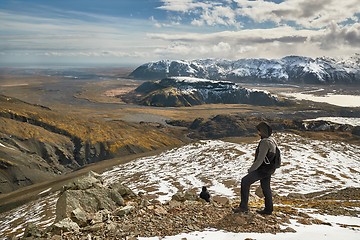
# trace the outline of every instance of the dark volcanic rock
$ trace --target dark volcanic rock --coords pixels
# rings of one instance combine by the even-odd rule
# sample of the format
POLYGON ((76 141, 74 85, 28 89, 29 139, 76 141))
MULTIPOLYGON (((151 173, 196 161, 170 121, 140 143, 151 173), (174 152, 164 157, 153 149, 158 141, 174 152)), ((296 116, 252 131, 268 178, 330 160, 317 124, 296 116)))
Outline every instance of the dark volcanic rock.
POLYGON ((187 127, 189 131, 189 137, 195 139, 215 139, 227 137, 249 136, 256 135, 255 126, 262 121, 266 121, 270 124, 274 131, 281 131, 288 130, 316 132, 327 132, 350 133, 358 136, 360 135, 359 128, 346 124, 341 124, 320 120, 304 121, 300 119, 291 119, 250 116, 244 116, 236 114, 232 115, 217 115, 214 117, 207 120, 200 118, 195 119, 192 121, 179 120, 175 121, 167 121, 168 124, 176 126, 187 127))
POLYGON ((204 133, 207 138, 218 138, 225 137, 238 136, 242 136, 248 134, 249 132, 247 128, 243 122, 239 119, 236 119, 236 117, 227 115, 217 115, 209 121, 205 123, 201 126, 199 127, 198 131, 204 133))
POLYGON ((360 136, 360 126, 356 126, 358 127, 354 127, 352 131, 352 134, 359 136, 360 136))
POLYGON ((153 82, 146 82, 139 86, 132 95, 138 96, 137 100, 138 104, 162 107, 172 107, 189 106, 205 104, 216 104, 220 103, 229 104, 235 104, 270 105, 281 105, 286 104, 282 101, 281 101, 275 96, 265 91, 245 89, 232 82, 224 81, 215 81, 204 79, 181 77, 176 78, 166 78, 162 80, 153 82))

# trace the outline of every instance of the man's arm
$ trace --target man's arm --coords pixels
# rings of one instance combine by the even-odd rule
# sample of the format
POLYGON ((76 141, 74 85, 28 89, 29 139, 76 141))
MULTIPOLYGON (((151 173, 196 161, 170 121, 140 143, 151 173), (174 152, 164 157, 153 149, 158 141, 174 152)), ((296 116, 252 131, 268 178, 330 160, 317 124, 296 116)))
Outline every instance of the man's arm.
POLYGON ((259 151, 258 155, 256 159, 252 165, 249 169, 248 172, 250 172, 254 171, 260 167, 264 160, 267 154, 269 148, 267 142, 263 140, 261 140, 259 144, 259 151))

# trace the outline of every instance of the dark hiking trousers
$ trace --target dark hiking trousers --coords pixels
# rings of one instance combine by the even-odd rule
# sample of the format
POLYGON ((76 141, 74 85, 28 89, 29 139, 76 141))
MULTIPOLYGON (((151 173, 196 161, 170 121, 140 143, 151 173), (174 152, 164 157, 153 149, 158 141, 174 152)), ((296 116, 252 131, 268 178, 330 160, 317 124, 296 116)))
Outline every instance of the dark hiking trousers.
POLYGON ((270 187, 271 175, 275 172, 273 171, 261 171, 259 169, 249 173, 244 177, 242 178, 241 183, 241 199, 240 208, 246 211, 248 210, 248 206, 249 194, 251 184, 252 184, 257 181, 260 180, 261 187, 265 198, 265 208, 264 210, 271 213, 273 211, 272 192, 270 187))

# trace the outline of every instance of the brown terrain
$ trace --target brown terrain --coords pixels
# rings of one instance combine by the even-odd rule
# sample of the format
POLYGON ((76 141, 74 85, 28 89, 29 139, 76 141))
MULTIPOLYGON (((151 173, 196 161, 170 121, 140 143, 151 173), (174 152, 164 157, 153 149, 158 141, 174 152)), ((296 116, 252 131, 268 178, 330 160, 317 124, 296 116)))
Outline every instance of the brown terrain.
MULTIPOLYGON (((37 226, 31 223, 26 227, 23 239, 84 239, 89 237, 96 239, 135 239, 139 236, 143 237, 172 236, 183 233, 206 230, 210 228, 231 232, 246 232, 269 233, 275 234, 279 233, 296 232, 293 228, 287 226, 291 220, 303 225, 324 225, 331 226, 331 223, 317 219, 301 210, 310 208, 317 213, 322 214, 349 216, 356 216, 360 212, 348 209, 358 206, 357 202, 360 198, 360 188, 348 188, 328 194, 317 192, 310 194, 291 194, 282 197, 275 195, 274 199, 276 206, 271 216, 263 216, 256 213, 255 209, 260 209, 263 205, 261 190, 256 190, 256 194, 251 195, 250 212, 234 214, 231 209, 239 205, 239 201, 223 198, 214 198, 209 202, 200 199, 196 190, 181 191, 172 196, 171 200, 165 203, 149 199, 146 194, 136 194, 124 185, 117 183, 107 186, 103 185, 100 175, 90 173, 69 183, 61 190, 56 206, 56 218, 54 224, 42 230, 37 226)), ((343 225, 344 228, 356 228, 359 226, 343 225)))
MULTIPOLYGON (((0 213, 8 210, 37 197, 38 193, 52 186, 52 191, 58 191, 65 183, 92 170, 100 173, 114 165, 120 164, 142 156, 153 154, 200 139, 225 138, 233 142, 246 141, 255 135, 253 128, 256 123, 265 120, 271 122, 277 131, 294 131, 302 135, 315 139, 328 138, 360 144, 359 129, 349 126, 336 126, 326 131, 307 130, 301 127, 301 120, 325 115, 359 117, 359 108, 342 108, 326 104, 319 104, 303 101, 287 106, 256 106, 241 104, 214 104, 172 108, 142 106, 122 101, 121 96, 133 90, 144 81, 126 78, 132 69, 82 69, 78 71, 89 74, 79 78, 66 74, 55 74, 44 70, 8 69, 0 69, 0 213)), ((167 212, 158 216, 169 213, 193 211, 191 206, 185 210, 180 206, 160 206, 153 203, 153 207, 146 206, 145 210, 154 211, 158 208, 167 212)), ((298 91, 293 86, 256 86, 257 89, 264 88, 273 93, 284 91, 298 91)), ((223 204, 220 208, 226 208, 217 217, 227 219, 231 205, 223 204)), ((213 221, 212 226, 231 230, 231 226, 218 226, 213 221)), ((200 209, 218 208, 220 205, 213 204, 200 209)), ((200 225, 193 223, 193 230, 202 229, 200 225)), ((312 129, 319 127, 316 122, 312 129)), ((161 230, 154 229, 154 234, 161 230)), ((279 201, 287 201, 279 198, 279 201)), ((281 218, 286 216, 274 216, 281 218)))

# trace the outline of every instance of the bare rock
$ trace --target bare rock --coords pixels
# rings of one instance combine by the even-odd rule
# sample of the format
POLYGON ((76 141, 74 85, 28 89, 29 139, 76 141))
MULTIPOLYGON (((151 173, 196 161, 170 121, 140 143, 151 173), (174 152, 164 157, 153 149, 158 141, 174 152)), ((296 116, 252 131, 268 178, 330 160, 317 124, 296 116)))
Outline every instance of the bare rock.
POLYGON ((94 232, 102 230, 104 227, 105 223, 101 222, 99 223, 95 223, 97 224, 87 226, 83 228, 83 231, 92 232, 94 232))
POLYGON ((71 212, 71 219, 75 222, 80 226, 86 226, 87 224, 87 215, 82 209, 78 208, 77 208, 71 212))
POLYGON ((186 191, 184 192, 178 192, 174 195, 172 196, 172 200, 183 202, 188 201, 195 201, 199 200, 199 198, 198 194, 195 193, 190 191, 186 191))
POLYGON ((52 225, 52 232, 56 234, 61 234, 61 232, 79 232, 80 230, 80 228, 78 224, 74 222, 69 218, 66 218, 52 225))
POLYGON ((88 175, 77 179, 65 187, 61 193, 56 205, 56 216, 55 223, 65 218, 70 218, 82 226, 86 223, 88 217, 87 214, 92 214, 102 210, 114 211, 117 207, 125 205, 123 197, 129 198, 136 196, 130 189, 118 183, 114 184, 110 187, 103 185, 101 177, 97 174, 93 172, 89 172, 88 175))
POLYGON ((306 199, 306 196, 304 194, 296 193, 290 193, 286 196, 289 198, 298 199, 306 199))
POLYGON ((167 210, 161 206, 157 205, 156 207, 155 205, 154 212, 156 215, 165 215, 167 214, 167 210))
POLYGON ((297 231, 293 229, 294 228, 288 227, 282 231, 285 232, 290 232, 294 233, 297 231))
POLYGON ((134 208, 134 206, 127 206, 119 208, 114 211, 114 215, 121 217, 126 215, 130 213, 134 208))
POLYGON ((121 194, 122 193, 120 193, 114 189, 109 189, 109 196, 116 204, 120 206, 124 206, 125 205, 124 200, 121 194))
POLYGON ((29 223, 26 227, 25 232, 24 230, 23 238, 27 238, 31 237, 33 238, 37 238, 41 237, 42 234, 41 233, 40 229, 32 223, 29 223))
POLYGON ((99 174, 98 174, 94 172, 90 171, 88 174, 82 177, 78 178, 74 181, 64 186, 63 191, 70 190, 83 190, 91 188, 102 184, 102 180, 99 174))
POLYGON ((123 198, 131 198, 136 197, 136 194, 129 188, 120 183, 115 183, 111 185, 110 184, 109 188, 114 190, 120 194, 123 198))

